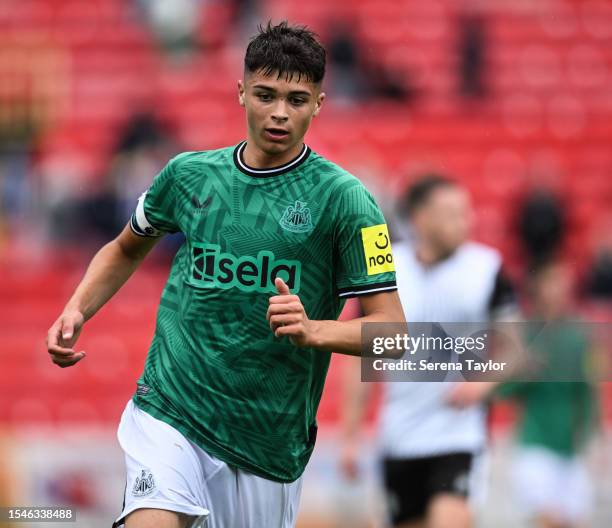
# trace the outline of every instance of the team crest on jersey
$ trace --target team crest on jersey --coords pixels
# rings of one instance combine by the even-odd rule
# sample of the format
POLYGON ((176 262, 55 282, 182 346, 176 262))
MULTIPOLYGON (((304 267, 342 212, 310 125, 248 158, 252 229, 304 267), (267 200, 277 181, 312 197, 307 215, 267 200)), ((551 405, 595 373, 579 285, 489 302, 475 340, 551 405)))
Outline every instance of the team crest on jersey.
POLYGON ((136 497, 141 497, 146 496, 152 493, 155 489, 155 483, 153 475, 149 470, 143 469, 140 475, 136 479, 134 485, 132 489, 132 495, 136 497))
POLYGON ((311 213, 306 203, 296 200, 294 204, 286 208, 279 222, 282 228, 288 231, 298 233, 303 233, 311 231, 313 228, 311 213))

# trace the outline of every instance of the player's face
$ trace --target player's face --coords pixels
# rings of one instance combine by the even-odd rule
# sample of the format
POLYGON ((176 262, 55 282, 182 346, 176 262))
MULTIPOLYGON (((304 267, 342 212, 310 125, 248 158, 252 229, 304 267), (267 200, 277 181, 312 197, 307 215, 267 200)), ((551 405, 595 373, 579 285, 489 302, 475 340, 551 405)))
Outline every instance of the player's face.
POLYGON ((297 154, 302 145, 303 139, 312 120, 320 111, 325 95, 317 84, 301 79, 296 74, 288 80, 284 76, 279 79, 276 74, 266 75, 260 72, 245 73, 245 81, 239 81, 239 103, 246 108, 248 141, 253 143, 264 153, 270 156, 280 157, 284 154, 297 154))
POLYGON ((473 217, 469 196, 467 192, 459 187, 452 186, 439 188, 433 191, 427 202, 422 208, 421 231, 423 236, 443 254, 450 254, 466 241, 470 235, 473 217))

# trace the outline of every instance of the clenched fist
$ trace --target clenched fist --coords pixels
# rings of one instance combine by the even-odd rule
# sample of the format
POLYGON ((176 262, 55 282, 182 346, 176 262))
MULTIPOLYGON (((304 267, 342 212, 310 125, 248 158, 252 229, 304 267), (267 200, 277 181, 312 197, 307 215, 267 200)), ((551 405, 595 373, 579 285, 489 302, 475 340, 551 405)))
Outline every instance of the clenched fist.
POLYGON ((303 305, 298 295, 292 295, 287 285, 282 279, 277 277, 275 280, 275 286, 279 295, 274 296, 269 299, 269 307, 267 311, 267 319, 271 329, 276 337, 288 336, 293 345, 303 347, 314 346, 314 337, 316 329, 316 322, 308 319, 303 305))

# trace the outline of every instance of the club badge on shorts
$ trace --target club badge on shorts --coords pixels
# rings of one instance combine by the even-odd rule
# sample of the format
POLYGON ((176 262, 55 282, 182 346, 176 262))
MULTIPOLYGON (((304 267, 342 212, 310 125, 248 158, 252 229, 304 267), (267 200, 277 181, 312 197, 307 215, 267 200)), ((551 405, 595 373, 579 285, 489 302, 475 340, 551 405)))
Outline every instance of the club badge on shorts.
POLYGON ((155 483, 153 475, 149 470, 143 469, 140 474, 136 479, 134 485, 132 489, 132 495, 136 497, 141 497, 146 496, 152 493, 155 489, 155 483))

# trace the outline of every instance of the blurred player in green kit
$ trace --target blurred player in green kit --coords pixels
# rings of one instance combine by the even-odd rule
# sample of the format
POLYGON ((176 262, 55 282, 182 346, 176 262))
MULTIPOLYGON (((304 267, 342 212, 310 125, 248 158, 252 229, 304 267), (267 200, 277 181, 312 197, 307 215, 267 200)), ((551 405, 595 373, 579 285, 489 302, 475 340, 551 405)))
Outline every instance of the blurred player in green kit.
POLYGON ((170 528, 205 526, 212 528, 281 528, 294 526, 300 493, 301 476, 314 447, 317 429, 316 413, 332 351, 359 355, 362 322, 396 322, 405 320, 396 290, 393 260, 385 219, 370 194, 356 178, 311 150, 303 141, 312 119, 320 112, 325 97, 321 86, 325 71, 325 51, 309 29, 281 24, 260 29, 247 47, 243 80, 238 82, 238 100, 247 112, 246 141, 220 150, 183 153, 171 160, 140 199, 128 226, 94 257, 83 280, 48 334, 48 349, 56 365, 73 366, 86 355, 74 347, 85 322, 93 316, 125 282, 164 233, 183 232, 186 240, 176 255, 159 307, 155 334, 135 393, 124 412, 117 436, 125 454, 127 473, 124 507, 114 526, 170 528), (346 298, 358 296, 364 316, 350 321, 336 321, 346 298))
POLYGON ((516 381, 503 384, 498 388, 498 396, 512 398, 522 409, 517 429, 517 450, 512 466, 514 483, 521 508, 534 522, 538 528, 577 528, 589 525, 593 502, 593 491, 584 455, 598 428, 599 414, 597 388, 590 379, 592 374, 589 359, 594 343, 589 335, 589 326, 577 323, 572 304, 574 281, 571 268, 566 263, 553 261, 539 266, 530 279, 530 295, 533 322, 530 326, 528 338, 532 353, 544 366, 543 381, 516 381))

